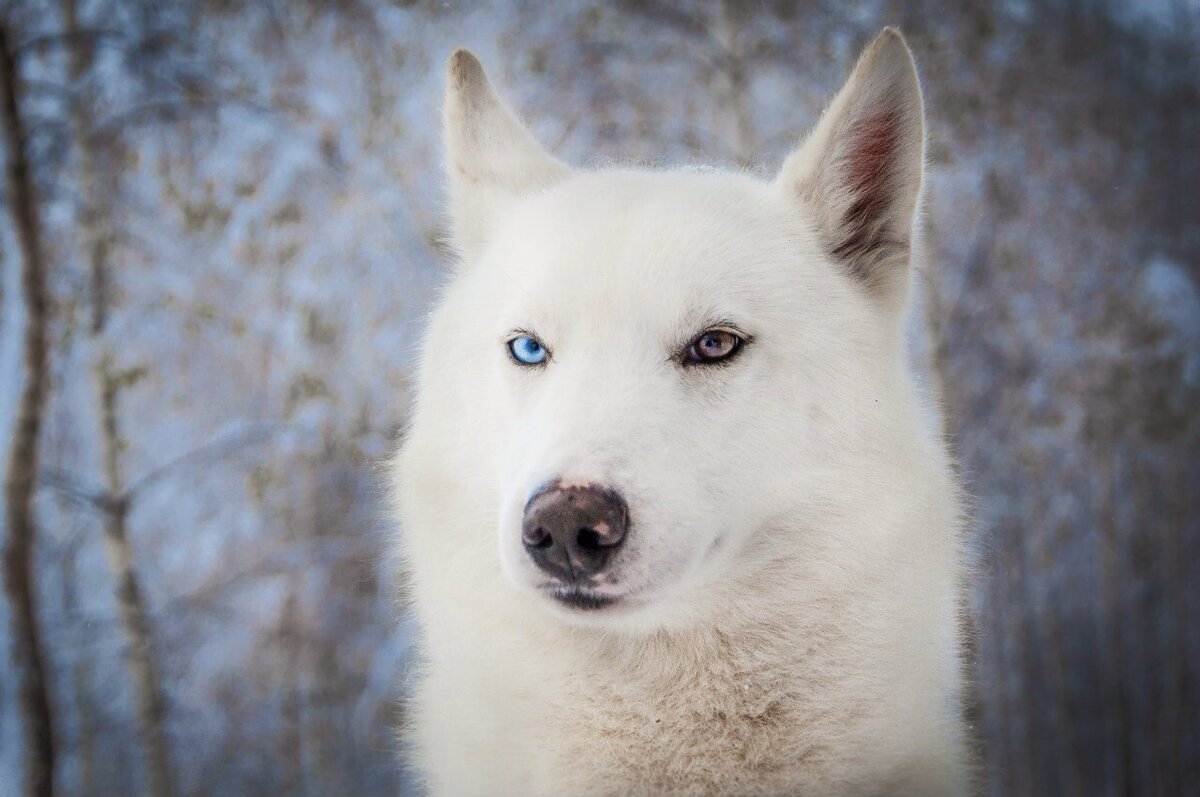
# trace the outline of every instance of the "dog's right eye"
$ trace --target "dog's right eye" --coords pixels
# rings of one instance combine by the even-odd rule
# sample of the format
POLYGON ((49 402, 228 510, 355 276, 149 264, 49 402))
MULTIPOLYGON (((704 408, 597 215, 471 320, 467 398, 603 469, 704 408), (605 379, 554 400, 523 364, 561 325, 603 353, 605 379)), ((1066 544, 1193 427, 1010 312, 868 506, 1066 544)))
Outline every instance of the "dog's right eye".
POLYGON ((520 335, 508 340, 508 347, 511 355, 518 364, 525 366, 534 366, 544 364, 548 358, 548 351, 537 339, 529 335, 520 335))

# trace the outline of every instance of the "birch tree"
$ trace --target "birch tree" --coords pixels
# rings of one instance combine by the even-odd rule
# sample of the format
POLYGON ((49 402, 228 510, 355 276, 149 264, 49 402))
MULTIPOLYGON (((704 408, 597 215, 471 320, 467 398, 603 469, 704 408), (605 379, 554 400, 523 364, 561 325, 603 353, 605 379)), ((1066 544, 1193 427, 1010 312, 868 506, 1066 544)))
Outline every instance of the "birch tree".
MULTIPOLYGON (((87 93, 79 90, 71 108, 71 122, 78 155, 82 209, 79 225, 90 275, 91 313, 87 337, 93 360, 93 379, 98 412, 103 491, 105 495, 103 529, 107 558, 116 589, 116 598, 122 629, 126 639, 126 662, 136 705, 136 726, 143 753, 148 792, 155 797, 170 797, 173 793, 173 777, 164 725, 165 708, 159 673, 155 661, 149 621, 128 529, 129 504, 121 459, 124 444, 121 430, 120 393, 137 379, 138 370, 118 368, 107 332, 111 309, 110 221, 105 217, 104 183, 108 177, 97 161, 96 152, 102 141, 93 136, 87 93)), ((78 40, 70 50, 71 82, 78 89, 84 86, 90 71, 93 48, 78 40)), ((64 0, 63 11, 67 39, 81 39, 76 0, 64 0)))
POLYGON ((11 645, 14 669, 20 681, 18 700, 26 737, 25 794, 29 797, 49 797, 53 787, 55 745, 41 637, 38 625, 34 548, 36 529, 34 502, 39 461, 39 440, 48 386, 46 265, 37 197, 27 151, 28 131, 22 112, 22 93, 14 38, 6 20, 0 19, 0 87, 5 147, 7 151, 7 186, 9 207, 21 250, 21 296, 26 318, 22 355, 25 376, 12 432, 4 488, 7 538, 4 559, 4 586, 11 605, 11 645))

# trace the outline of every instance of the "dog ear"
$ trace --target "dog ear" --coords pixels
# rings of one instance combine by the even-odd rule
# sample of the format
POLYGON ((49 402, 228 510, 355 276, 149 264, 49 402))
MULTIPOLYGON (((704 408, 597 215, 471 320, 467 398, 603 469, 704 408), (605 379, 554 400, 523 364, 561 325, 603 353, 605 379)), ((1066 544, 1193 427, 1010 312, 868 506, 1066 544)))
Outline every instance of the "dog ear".
POLYGON ((545 151, 497 96, 479 60, 466 49, 458 49, 447 61, 447 90, 444 108, 444 142, 449 185, 450 212, 454 245, 463 258, 470 258, 481 249, 499 213, 518 197, 543 189, 565 178, 569 173, 568 168, 545 151))
POLYGON ((888 27, 864 51, 850 78, 802 144, 786 159, 776 183, 786 194, 801 201, 814 214, 826 250, 876 295, 903 300, 906 287, 914 221, 923 179, 925 140, 922 97, 913 58, 900 32, 888 27))

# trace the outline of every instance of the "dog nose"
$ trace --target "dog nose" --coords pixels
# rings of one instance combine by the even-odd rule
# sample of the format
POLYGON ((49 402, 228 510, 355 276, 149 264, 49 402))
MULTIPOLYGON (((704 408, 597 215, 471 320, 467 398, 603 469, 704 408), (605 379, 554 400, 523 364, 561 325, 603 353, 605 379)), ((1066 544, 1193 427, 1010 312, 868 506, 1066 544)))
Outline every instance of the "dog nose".
POLYGON ((536 492, 525 505, 522 538, 526 551, 542 570, 566 583, 582 581, 600 572, 623 543, 628 529, 628 512, 626 503, 615 490, 597 485, 565 485, 555 482, 536 492))

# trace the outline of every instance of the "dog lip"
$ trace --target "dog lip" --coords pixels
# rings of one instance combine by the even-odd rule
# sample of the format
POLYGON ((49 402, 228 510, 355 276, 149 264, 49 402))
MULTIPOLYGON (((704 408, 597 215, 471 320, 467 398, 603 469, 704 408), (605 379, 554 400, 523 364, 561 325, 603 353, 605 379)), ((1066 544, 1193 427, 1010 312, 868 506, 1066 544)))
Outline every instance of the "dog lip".
POLYGON ((558 603, 583 611, 597 611, 614 605, 622 600, 621 596, 606 594, 574 586, 556 585, 551 585, 543 590, 558 603))

